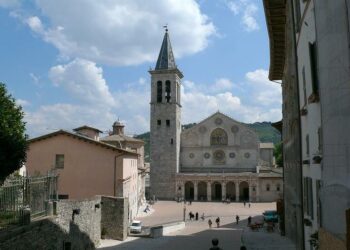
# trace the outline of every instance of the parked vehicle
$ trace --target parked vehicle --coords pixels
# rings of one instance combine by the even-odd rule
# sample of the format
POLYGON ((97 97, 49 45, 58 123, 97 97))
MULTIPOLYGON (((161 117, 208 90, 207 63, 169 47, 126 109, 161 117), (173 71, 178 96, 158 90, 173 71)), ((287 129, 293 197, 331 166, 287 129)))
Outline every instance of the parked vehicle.
POLYGON ((278 216, 277 211, 273 210, 268 210, 263 213, 265 223, 266 222, 272 222, 277 223, 278 221, 278 216))
POLYGON ((134 220, 134 222, 133 220, 130 226, 130 232, 133 233, 141 233, 142 231, 142 225, 141 221, 134 220))

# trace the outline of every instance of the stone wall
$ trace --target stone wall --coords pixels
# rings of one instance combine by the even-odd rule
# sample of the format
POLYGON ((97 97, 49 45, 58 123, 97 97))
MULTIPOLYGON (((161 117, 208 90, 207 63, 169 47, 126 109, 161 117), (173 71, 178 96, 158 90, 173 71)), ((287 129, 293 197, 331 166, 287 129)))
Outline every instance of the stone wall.
POLYGON ((61 226, 64 230, 68 232, 72 229, 72 225, 76 225, 82 232, 89 236, 92 242, 96 245, 98 245, 101 237, 101 210, 100 205, 101 201, 101 197, 95 197, 92 199, 79 201, 73 200, 62 200, 57 203, 57 214, 56 223, 61 226), (73 215, 73 210, 77 211, 79 213, 73 215))
POLYGON ((344 241, 338 238, 337 238, 333 235, 325 230, 321 228, 320 230, 319 228, 319 234, 320 250, 331 250, 335 249, 340 250, 346 250, 346 245, 344 241))
POLYGON ((107 238, 119 240, 124 240, 127 238, 128 222, 128 213, 127 215, 128 207, 128 198, 105 197, 101 197, 101 223, 102 237, 107 238))
POLYGON ((99 244, 101 233, 101 209, 100 207, 101 197, 95 197, 91 199, 82 201, 68 200, 62 200, 56 203, 56 210, 57 216, 49 216, 32 222, 28 225, 7 230, 0 233, 0 249, 19 249, 64 249, 64 247, 74 249, 94 249, 99 244), (73 216, 73 209, 77 212, 73 216))

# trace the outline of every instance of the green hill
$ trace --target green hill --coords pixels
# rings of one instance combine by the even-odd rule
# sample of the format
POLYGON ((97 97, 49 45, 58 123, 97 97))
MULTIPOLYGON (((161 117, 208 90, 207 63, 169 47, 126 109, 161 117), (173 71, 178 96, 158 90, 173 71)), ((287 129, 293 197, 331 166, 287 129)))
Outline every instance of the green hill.
MULTIPOLYGON (((281 141, 281 135, 278 130, 271 126, 271 122, 255 122, 257 123, 245 124, 256 131, 258 135, 261 142, 273 142, 275 145, 281 141)), ((150 142, 150 132, 147 132, 136 136, 136 138, 141 139, 145 141, 145 161, 149 163, 150 142)), ((193 127, 197 123, 193 123, 189 124, 183 125, 183 128, 186 129, 193 127)))

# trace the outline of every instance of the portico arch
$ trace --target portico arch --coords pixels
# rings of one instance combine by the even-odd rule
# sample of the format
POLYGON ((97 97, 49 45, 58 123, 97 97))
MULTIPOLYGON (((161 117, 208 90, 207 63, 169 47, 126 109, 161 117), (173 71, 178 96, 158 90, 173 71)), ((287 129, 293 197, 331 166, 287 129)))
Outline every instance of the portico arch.
POLYGON ((212 200, 221 201, 222 199, 222 186, 220 182, 213 182, 211 187, 212 193, 212 200))
POLYGON ((231 201, 235 201, 236 199, 236 194, 235 183, 231 181, 226 184, 226 198, 230 199, 231 201))
POLYGON ((194 186, 193 182, 189 181, 188 180, 185 184, 185 199, 188 200, 193 200, 194 198, 194 186))
POLYGON ((203 201, 207 200, 207 183, 202 181, 198 183, 198 199, 199 201, 203 201))
POLYGON ((249 201, 249 184, 245 181, 244 181, 239 184, 239 200, 242 201, 249 201))

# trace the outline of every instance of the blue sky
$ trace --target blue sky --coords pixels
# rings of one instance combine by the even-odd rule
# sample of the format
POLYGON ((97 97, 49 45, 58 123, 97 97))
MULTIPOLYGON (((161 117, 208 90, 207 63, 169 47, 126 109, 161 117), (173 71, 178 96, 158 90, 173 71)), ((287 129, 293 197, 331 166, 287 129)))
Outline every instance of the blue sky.
POLYGON ((197 122, 219 110, 232 117, 243 122, 276 121, 281 118, 281 89, 279 85, 268 81, 269 53, 268 39, 263 10, 262 1, 252 0, 148 0, 146 5, 142 0, 73 0, 40 0, 32 1, 10 0, 0 0, 0 56, 0 81, 5 83, 9 91, 23 107, 27 124, 27 133, 32 137, 50 132, 59 128, 70 129, 86 124, 107 131, 118 118, 126 124, 126 133, 131 134, 138 134, 149 130, 150 77, 148 73, 149 68, 155 66, 164 33, 163 25, 167 23, 177 65, 184 74, 182 90, 182 123, 197 122))

